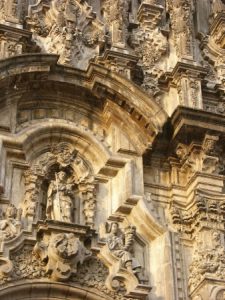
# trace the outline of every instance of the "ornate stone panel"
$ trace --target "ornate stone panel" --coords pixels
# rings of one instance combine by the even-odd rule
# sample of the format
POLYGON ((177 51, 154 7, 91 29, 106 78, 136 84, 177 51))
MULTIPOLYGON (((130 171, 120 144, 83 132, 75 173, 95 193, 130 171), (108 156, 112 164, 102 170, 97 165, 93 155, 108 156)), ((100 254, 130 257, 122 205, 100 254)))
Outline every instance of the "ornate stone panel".
POLYGON ((20 300, 28 297, 38 299, 65 299, 170 300, 208 300, 223 299, 225 290, 225 230, 225 94, 224 76, 225 38, 225 1, 221 0, 85 0, 0 0, 0 300, 20 300))

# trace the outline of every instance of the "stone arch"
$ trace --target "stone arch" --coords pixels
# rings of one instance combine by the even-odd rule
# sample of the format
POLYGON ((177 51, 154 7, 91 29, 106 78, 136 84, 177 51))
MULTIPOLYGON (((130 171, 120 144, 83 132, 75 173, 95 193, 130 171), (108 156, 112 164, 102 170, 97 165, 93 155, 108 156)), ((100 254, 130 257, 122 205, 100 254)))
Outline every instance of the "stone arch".
MULTIPOLYGON (((32 199, 29 184, 35 186, 41 175, 35 173, 32 169, 40 157, 58 143, 64 142, 72 145, 84 161, 90 162, 90 168, 103 192, 98 199, 94 197, 94 183, 87 182, 87 189, 83 188, 82 209, 83 219, 75 225, 94 232, 118 207, 121 212, 120 223, 134 208, 139 212, 139 216, 146 215, 146 206, 137 205, 143 201, 143 183, 133 186, 133 182, 139 182, 143 171, 135 172, 142 163, 142 154, 152 143, 155 137, 161 130, 167 118, 166 114, 157 104, 130 81, 98 65, 90 64, 86 72, 62 66, 57 64, 58 57, 54 55, 25 55, 8 59, 0 66, 0 82, 5 90, 7 97, 2 98, 2 105, 11 112, 10 122, 6 125, 9 134, 3 137, 4 163, 10 169, 8 173, 13 174, 15 168, 21 178, 25 170, 31 170, 31 178, 24 190, 20 189, 20 197, 11 193, 11 185, 17 181, 11 177, 8 181, 9 196, 6 194, 6 204, 11 201, 18 208, 24 209, 22 217, 23 228, 17 244, 26 246, 27 238, 33 242, 38 238, 38 243, 47 238, 46 248, 61 228, 57 227, 54 223, 63 222, 60 218, 35 219, 35 212, 28 211, 25 199, 31 201, 35 210, 43 194, 37 199, 32 199), (110 134, 111 124, 117 126, 118 130, 124 133, 134 147, 131 152, 119 151, 113 148, 114 139, 116 135, 110 134), (85 116, 93 122, 90 126, 77 121, 74 117, 68 119, 66 114, 60 112, 61 104, 67 109, 84 111, 85 116), (101 129, 106 130, 109 134, 106 138, 93 128, 94 120, 101 129), (98 209, 104 201, 107 202, 103 210, 95 213, 96 204, 100 203, 98 209), (60 114, 55 114, 54 109, 55 104, 59 106, 57 110, 60 114), (73 96, 80 93, 79 102, 73 96), (58 98, 56 102, 54 98, 56 94, 58 98), (16 162, 11 164, 14 158, 16 162), (36 237, 37 227, 39 231, 36 237)), ((79 291, 68 285, 61 285, 49 283, 47 278, 44 284, 33 282, 27 286, 17 285, 18 289, 27 291, 21 299, 34 299, 32 288, 40 290, 39 299, 60 299, 60 295, 53 294, 56 289, 68 293, 72 290, 74 299, 107 299, 107 297, 101 297, 84 289, 84 294, 79 291), (49 294, 41 294, 42 290, 49 290, 49 294), (24 298, 27 294, 31 298, 24 298)), ((148 218, 146 225, 147 231, 152 224, 154 237, 162 233, 163 229, 159 224, 148 218)), ((130 294, 139 284, 134 274, 132 283, 127 289, 130 294)), ((69 231, 76 221, 75 217, 70 222, 65 221, 65 230, 69 231)), ((13 252, 12 242, 4 245, 4 250, 6 254, 13 252)), ((51 183, 53 177, 49 177, 46 184, 45 195, 51 183)), ((90 246, 92 242, 91 238, 81 241, 90 246)), ((146 287, 144 293, 148 294, 150 287, 146 287)), ((56 196, 60 191, 55 189, 56 196)), ((69 238, 65 233, 65 239, 69 238)), ((124 285, 128 285, 128 279, 124 285)), ((17 294, 16 289, 13 294, 17 294)))
MULTIPOLYGON (((33 96, 40 92, 42 86, 46 87, 44 93, 40 94, 36 100, 38 106, 41 98, 43 103, 46 97, 46 93, 49 92, 54 96, 59 94, 61 88, 68 89, 70 95, 71 105, 77 106, 72 100, 75 93, 80 94, 88 99, 91 94, 95 101, 94 106, 101 105, 102 113, 101 119, 104 119, 108 125, 114 118, 119 125, 129 136, 131 132, 135 132, 134 137, 136 146, 141 154, 153 142, 154 138, 161 130, 167 119, 167 115, 159 105, 130 81, 123 77, 110 71, 99 65, 91 63, 86 71, 82 71, 75 69, 65 67, 57 64, 58 56, 52 55, 37 54, 33 55, 32 54, 9 58, 0 64, 1 85, 3 89, 7 89, 7 98, 2 97, 2 105, 7 109, 8 105, 13 107, 14 114, 11 120, 6 127, 12 132, 18 131, 17 116, 20 107, 19 102, 25 97, 33 96), (130 126, 134 131, 129 131, 130 126), (130 123, 128 127, 126 123, 130 123)), ((44 118, 50 118, 48 115, 44 118)))
POLYGON ((210 300, 223 300, 225 296, 225 291, 224 287, 220 286, 214 286, 211 291, 210 296, 210 300))
POLYGON ((57 122, 48 119, 41 122, 37 122, 26 128, 25 128, 18 133, 18 142, 22 143, 24 151, 25 151, 27 160, 30 161, 34 160, 38 156, 42 153, 50 149, 53 144, 57 144, 63 141, 76 146, 77 151, 89 161, 93 161, 92 168, 96 171, 98 165, 103 164, 109 159, 112 154, 110 150, 109 145, 105 142, 101 141, 99 137, 93 134, 91 131, 84 128, 73 123, 69 123, 63 120, 57 122))
POLYGON ((53 300, 64 300, 62 299, 73 300, 75 299, 80 300, 86 299, 95 300, 109 300, 114 298, 101 295, 101 293, 93 289, 84 288, 74 286, 67 283, 45 282, 33 282, 29 283, 19 283, 12 286, 1 289, 0 294, 0 298, 3 300, 53 300))

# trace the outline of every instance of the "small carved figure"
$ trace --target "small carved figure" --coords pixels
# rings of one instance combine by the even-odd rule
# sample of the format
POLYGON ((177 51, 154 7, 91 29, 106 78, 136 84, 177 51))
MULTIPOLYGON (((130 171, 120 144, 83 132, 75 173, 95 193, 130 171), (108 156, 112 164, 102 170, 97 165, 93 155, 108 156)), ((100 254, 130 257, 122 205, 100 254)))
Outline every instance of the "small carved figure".
POLYGON ((9 204, 5 212, 5 219, 1 220, 0 221, 0 232, 1 240, 8 240, 13 238, 20 232, 21 228, 21 210, 17 209, 16 208, 13 204, 9 204))
POLYGON ((87 200, 89 201, 85 201, 84 204, 84 211, 86 222, 87 225, 92 226, 93 226, 94 222, 95 211, 96 207, 96 200, 94 198, 90 198, 90 199, 87 200))
POLYGON ((122 232, 121 231, 117 222, 113 222, 112 224, 111 222, 110 234, 107 240, 107 244, 109 249, 114 255, 120 259, 121 267, 125 267, 128 271, 133 272, 136 276, 140 271, 141 267, 137 260, 133 257, 132 251, 132 247, 134 242, 134 236, 136 231, 135 227, 130 226, 126 229, 125 229, 124 233, 122 232))
POLYGON ((63 171, 61 171, 55 174, 55 180, 52 180, 49 186, 47 196, 47 205, 46 212, 47 218, 54 220, 68 222, 72 222, 73 196, 73 188, 74 184, 73 183, 69 183, 66 178, 66 173, 63 171))

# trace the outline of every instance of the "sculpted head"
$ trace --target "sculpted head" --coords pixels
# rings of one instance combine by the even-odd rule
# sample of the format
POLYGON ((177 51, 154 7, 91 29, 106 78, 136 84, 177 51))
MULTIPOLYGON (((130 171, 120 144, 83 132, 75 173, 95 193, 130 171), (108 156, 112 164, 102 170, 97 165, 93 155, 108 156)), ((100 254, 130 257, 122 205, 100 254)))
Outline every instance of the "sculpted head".
POLYGON ((66 177, 66 173, 64 171, 60 171, 58 174, 58 177, 60 181, 64 181, 66 177))
POLYGON ((220 239, 220 233, 216 231, 215 230, 212 234, 212 237, 214 241, 219 241, 220 239))
POLYGON ((111 233, 116 234, 118 232, 119 228, 119 224, 117 222, 113 222, 111 225, 111 233))
POLYGON ((12 204, 8 205, 8 206, 5 213, 7 219, 8 218, 16 218, 17 211, 16 207, 12 204))

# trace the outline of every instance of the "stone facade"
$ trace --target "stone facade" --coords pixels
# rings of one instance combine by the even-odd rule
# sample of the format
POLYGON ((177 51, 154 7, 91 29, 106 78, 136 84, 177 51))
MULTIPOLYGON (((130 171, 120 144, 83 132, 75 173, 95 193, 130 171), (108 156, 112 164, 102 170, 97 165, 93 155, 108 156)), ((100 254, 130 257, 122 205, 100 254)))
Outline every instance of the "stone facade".
POLYGON ((225 1, 219 0, 9 0, 0 2, 0 300, 102 299, 131 300, 225 300, 225 63, 225 1))

